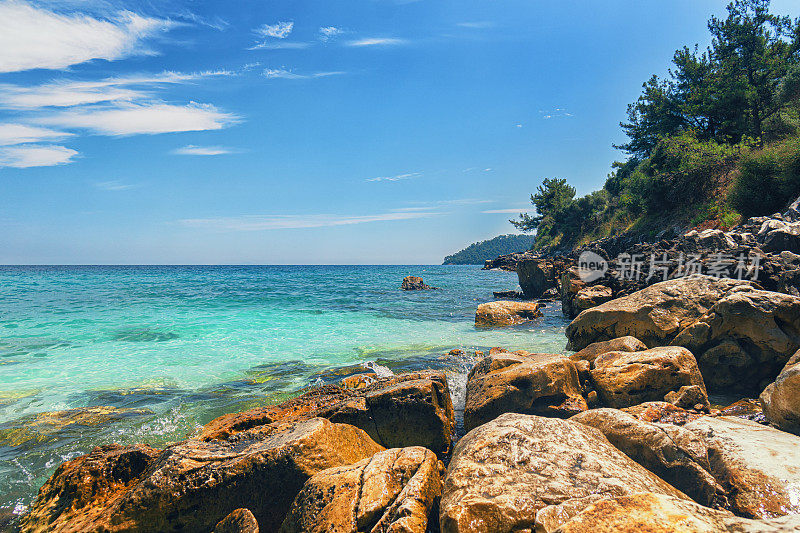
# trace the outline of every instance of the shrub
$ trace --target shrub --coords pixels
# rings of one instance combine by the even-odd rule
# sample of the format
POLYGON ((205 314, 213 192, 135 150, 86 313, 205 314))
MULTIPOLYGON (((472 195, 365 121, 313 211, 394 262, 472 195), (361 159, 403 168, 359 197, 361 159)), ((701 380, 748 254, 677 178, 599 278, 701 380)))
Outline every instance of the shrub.
POLYGON ((739 165, 739 174, 729 192, 729 203, 745 217, 767 215, 783 209, 800 193, 800 138, 794 138, 761 150, 744 153, 739 165))

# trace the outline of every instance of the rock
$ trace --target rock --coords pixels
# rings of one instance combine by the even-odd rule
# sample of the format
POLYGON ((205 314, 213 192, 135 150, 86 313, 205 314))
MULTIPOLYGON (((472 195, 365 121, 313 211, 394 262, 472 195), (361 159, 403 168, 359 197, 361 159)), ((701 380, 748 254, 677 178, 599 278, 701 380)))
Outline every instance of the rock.
POLYGON ((537 513, 546 507, 573 500, 591 503, 590 496, 602 494, 612 497, 647 491, 658 492, 678 498, 688 497, 636 463, 610 444, 598 430, 572 421, 518 414, 504 414, 491 422, 472 430, 457 443, 447 473, 441 502, 440 523, 442 533, 531 531, 542 526, 537 520, 537 513))
POLYGON ((685 234, 685 238, 693 240, 700 247, 712 250, 724 250, 731 249, 736 247, 736 243, 731 236, 720 230, 716 229, 707 229, 701 232, 694 230, 685 234))
POLYGON ((501 299, 518 299, 523 300, 527 298, 522 292, 515 290, 507 290, 505 291, 494 291, 493 294, 494 298, 501 299))
POLYGON ((630 335, 640 340, 650 347, 669 344, 679 332, 705 314, 726 294, 752 286, 751 282, 726 279, 718 279, 705 276, 698 276, 660 282, 629 295, 605 303, 582 312, 567 326, 566 333, 569 340, 568 349, 579 351, 592 343, 630 335))
POLYGON ((707 396, 703 380, 693 355, 686 348, 676 347, 660 347, 638 352, 609 352, 601 355, 595 359, 591 374, 592 382, 603 404, 615 408, 627 407, 649 401, 658 401, 663 399, 668 392, 680 390, 682 386, 698 386, 707 403, 707 396))
POLYGON ((684 409, 694 409, 700 411, 709 412, 711 407, 706 392, 700 387, 696 385, 681 386, 678 391, 672 391, 666 394, 664 399, 670 403, 684 409))
POLYGON ((520 355, 507 352, 499 352, 484 358, 475 365, 468 375, 464 421, 465 428, 469 430, 492 420, 501 414, 509 412, 566 418, 587 409, 587 404, 581 393, 577 370, 574 362, 562 355, 550 354, 534 354, 520 355))
POLYGON ((280 533, 319 533, 332 532, 347 533, 397 531, 412 533, 425 533, 431 511, 441 496, 441 480, 444 468, 433 452, 420 447, 410 447, 401 449, 392 449, 377 453, 372 457, 351 465, 328 469, 316 474, 308 480, 294 501, 280 529, 280 533))
POLYGON ((23 518, 22 532, 106 531, 211 531, 219 521, 238 508, 248 508, 264 531, 275 531, 283 520, 291 502, 311 476, 324 469, 353 463, 384 450, 362 430, 345 424, 334 424, 320 417, 296 423, 284 422, 261 426, 233 436, 229 442, 205 442, 190 440, 169 446, 160 453, 145 447, 102 447, 87 455, 62 464, 40 490, 29 514, 23 518))
POLYGON ((519 324, 541 316, 540 304, 536 302, 495 301, 487 303, 480 304, 477 309, 475 319, 475 327, 499 327, 519 324))
POLYGON ((758 394, 776 377, 792 354, 800 348, 800 297, 760 290, 750 287, 743 287, 724 295, 705 313, 691 324, 686 326, 670 343, 686 347, 697 357, 697 361, 711 391, 738 392, 745 394, 758 394))
POLYGON ((594 285, 579 289, 574 299, 574 305, 578 312, 594 307, 611 300, 613 296, 611 288, 601 285, 594 285))
POLYGON ((205 441, 226 440, 241 431, 277 421, 303 420, 315 417, 322 417, 338 423, 351 424, 364 430, 377 442, 386 447, 423 446, 439 454, 448 454, 455 425, 453 408, 445 373, 436 371, 424 371, 396 375, 391 377, 377 379, 371 384, 355 389, 329 385, 315 388, 299 397, 274 406, 264 407, 218 417, 203 428, 200 439, 205 441))
POLYGON ((253 514, 248 509, 240 508, 235 510, 228 515, 216 525, 212 533, 259 533, 259 526, 253 514))
POLYGON ((519 284, 523 292, 526 297, 532 299, 541 297, 545 290, 553 286, 542 268, 538 259, 526 259, 517 263, 516 269, 518 276, 519 284))
POLYGON ((584 360, 592 364, 598 356, 608 352, 616 351, 619 352, 634 352, 647 350, 648 347, 642 342, 634 337, 629 336, 593 343, 587 346, 569 357, 573 360, 584 360))
POLYGON ((697 413, 688 411, 670 403, 657 401, 655 402, 648 402, 630 407, 624 408, 621 410, 640 420, 648 422, 666 423, 680 426, 697 419, 702 415, 697 413))
POLYGON ((620 410, 603 408, 590 410, 579 414, 569 419, 599 429, 614 446, 641 465, 703 505, 718 507, 724 507, 727 503, 724 490, 710 473, 711 468, 708 457, 708 450, 705 441, 697 435, 679 426, 646 422, 620 410))
POLYGON ((783 430, 800 436, 800 349, 790 359, 774 383, 767 386, 760 396, 760 400, 763 411, 768 421, 783 430))
POLYGON ((772 520, 754 520, 738 517, 726 511, 711 509, 696 503, 656 493, 641 493, 610 499, 601 499, 567 519, 556 532, 561 533, 733 533, 774 533, 800 530, 800 516, 794 516, 772 520))
POLYGON ((434 290, 438 288, 429 286, 424 283, 423 278, 416 276, 408 276, 403 279, 400 289, 409 291, 412 290, 434 290))
POLYGON ((703 416, 684 425, 683 428, 703 438, 709 450, 710 472, 728 494, 729 508, 738 515, 750 518, 767 519, 800 512, 800 437, 744 419, 724 416, 715 417, 703 416))
POLYGON ((752 399, 744 398, 722 408, 717 415, 737 417, 746 419, 761 423, 762 422, 766 423, 766 419, 763 414, 763 410, 759 401, 752 399))
POLYGON ((766 252, 772 252, 789 251, 795 253, 800 253, 800 223, 784 223, 782 227, 779 227, 770 231, 764 236, 761 248, 766 252))
POLYGON ((340 381, 340 386, 344 389, 362 389, 376 382, 378 378, 375 373, 362 373, 346 377, 340 381))

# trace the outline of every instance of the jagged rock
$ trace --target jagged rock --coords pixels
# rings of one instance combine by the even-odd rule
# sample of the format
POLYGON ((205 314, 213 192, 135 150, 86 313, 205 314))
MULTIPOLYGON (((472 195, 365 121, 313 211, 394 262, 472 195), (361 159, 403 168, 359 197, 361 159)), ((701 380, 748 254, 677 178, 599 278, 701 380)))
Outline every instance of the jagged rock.
POLYGON ((666 394, 664 398, 666 401, 684 409, 693 409, 708 412, 710 411, 710 404, 709 399, 705 391, 700 387, 696 385, 681 386, 678 391, 672 391, 666 394))
POLYGON ((762 421, 766 422, 760 402, 757 400, 747 398, 743 398, 719 410, 718 415, 737 417, 746 419, 761 423, 762 421))
POLYGON ((646 422, 667 423, 680 426, 697 419, 702 415, 695 412, 688 411, 667 402, 655 401, 657 402, 649 402, 621 409, 638 419, 646 422))
POLYGON ((476 364, 468 375, 464 421, 465 428, 469 430, 492 420, 501 414, 509 412, 566 418, 587 409, 586 401, 581 394, 578 372, 574 362, 562 355, 550 354, 516 354, 508 352, 501 352, 487 356, 476 364))
POLYGON ((685 238, 693 240, 699 247, 715 250, 722 250, 736 248, 736 243, 731 236, 720 230, 716 229, 707 229, 700 232, 694 230, 689 232, 684 235, 685 238))
POLYGON ((800 350, 798 350, 787 363, 774 383, 767 386, 760 396, 760 400, 763 411, 768 421, 783 430, 800 435, 800 350))
POLYGON ((579 312, 602 304, 611 300, 613 296, 611 288, 601 285, 595 285, 582 288, 578 291, 574 298, 574 306, 579 312))
POLYGON ((500 299, 517 299, 522 300, 527 299, 523 292, 515 290, 507 290, 505 291, 494 291, 493 294, 494 297, 500 299))
POLYGON ((409 291, 414 290, 432 290, 437 288, 425 284, 422 277, 415 276, 408 276, 403 279, 400 289, 409 291))
POLYGON ((541 267, 539 259, 525 259, 518 262, 516 268, 520 287, 527 298, 537 298, 541 297, 545 290, 553 286, 552 282, 541 267))
POLYGON ((475 327, 499 327, 519 324, 541 316, 540 303, 534 302, 495 301, 481 304, 477 307, 475 318, 475 327))
POLYGON ((308 480, 294 501, 280 529, 280 533, 319 533, 332 532, 345 533, 401 531, 411 533, 425 533, 431 511, 441 496, 441 480, 444 468, 433 452, 419 446, 400 449, 392 449, 377 453, 372 457, 351 465, 328 469, 316 474, 308 480))
POLYGON ((235 510, 228 515, 215 526, 213 533, 259 533, 259 527, 255 517, 248 509, 240 508, 235 510))
POLYGON ((703 505, 725 508, 727 501, 723 489, 710 473, 711 467, 709 462, 707 445, 704 440, 694 433, 681 427, 670 424, 657 424, 643 421, 625 412, 614 409, 602 408, 583 412, 569 419, 599 429, 612 444, 638 463, 703 505))
POLYGON ((729 508, 738 515, 751 518, 767 519, 800 512, 800 437, 744 419, 724 416, 715 417, 703 416, 685 424, 683 428, 701 437, 709 448, 708 455, 711 468, 710 472, 728 494, 729 508))
POLYGON ((190 440, 169 446, 160 453, 145 447, 101 447, 90 454, 62 464, 41 489, 22 525, 23 532, 110 531, 211 531, 219 521, 236 509, 244 507, 250 510, 263 530, 274 531, 281 523, 291 502, 308 478, 324 469, 353 463, 384 450, 362 430, 345 424, 334 424, 320 417, 296 423, 274 423, 237 434, 228 442, 205 442, 190 440))
POLYGON ((763 243, 760 247, 766 252, 778 252, 786 250, 795 253, 800 253, 800 223, 782 223, 780 226, 767 232, 763 239, 763 243))
POLYGON ((572 516, 565 517, 565 521, 556 532, 561 533, 758 533, 776 533, 800 530, 800 515, 771 520, 755 520, 737 517, 727 511, 711 509, 693 502, 655 493, 641 493, 610 499, 601 499, 572 516))
POLYGON ((648 348, 644 343, 632 336, 627 336, 618 338, 594 343, 587 346, 569 357, 574 361, 583 360, 587 361, 592 365, 596 358, 602 354, 614 351, 621 352, 634 352, 647 350, 648 348))
POLYGON ((671 344, 687 347, 695 355, 708 385, 713 390, 736 391, 748 394, 757 394, 778 375, 792 353, 800 348, 800 297, 760 290, 750 287, 743 287, 726 294, 705 313, 694 322, 686 327, 672 340, 671 344))
POLYGON ((366 387, 377 381, 378 377, 375 373, 362 373, 349 376, 341 380, 340 386, 345 389, 361 389, 366 387))
POLYGON ((650 347, 669 344, 679 332, 705 314, 726 294, 751 287, 751 283, 747 281, 711 278, 705 275, 659 282, 634 293, 581 312, 568 326, 565 332, 569 340, 568 349, 579 351, 592 343, 630 335, 640 340, 650 347))
POLYGON ((377 442, 386 447, 423 446, 439 454, 448 453, 455 424, 453 408, 445 373, 436 371, 422 371, 381 378, 366 386, 353 389, 330 385, 315 388, 299 397, 279 404, 221 416, 207 424, 200 435, 200 439, 206 441, 227 439, 241 431, 281 420, 301 420, 316 417, 327 418, 334 422, 350 424, 363 429, 377 442))
POLYGON ((569 500, 583 500, 588 504, 592 495, 605 494, 611 497, 646 491, 658 492, 680 498, 689 498, 636 463, 613 446, 598 430, 572 421, 518 414, 506 414, 471 431, 457 443, 447 472, 441 504, 440 523, 442 533, 469 532, 531 531, 540 526, 536 514, 547 506, 561 504, 569 500))
POLYGON ((608 352, 595 359, 591 373, 592 382, 601 400, 605 405, 618 408, 627 407, 649 401, 662 401, 667 393, 677 391, 684 386, 697 386, 708 402, 703 380, 694 357, 689 351, 681 347, 658 347, 639 352, 608 352))

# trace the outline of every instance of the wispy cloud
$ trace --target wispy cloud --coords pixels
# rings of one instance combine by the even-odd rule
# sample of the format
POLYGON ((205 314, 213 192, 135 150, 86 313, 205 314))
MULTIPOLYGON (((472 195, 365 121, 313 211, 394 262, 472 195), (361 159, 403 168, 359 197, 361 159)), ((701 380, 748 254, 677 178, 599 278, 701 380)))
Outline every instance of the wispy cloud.
POLYGON ((555 108, 554 110, 548 111, 544 110, 540 110, 539 113, 543 119, 548 120, 555 118, 568 118, 573 116, 573 114, 562 108, 555 108))
POLYGON ((45 128, 21 124, 10 123, 0 124, 0 146, 8 146, 12 145, 36 143, 59 140, 71 136, 72 134, 45 128))
POLYGON ((94 81, 59 80, 40 85, 26 86, 7 84, 0 84, 0 106, 15 109, 32 109, 44 107, 68 107, 106 102, 129 101, 151 97, 153 88, 170 84, 187 83, 207 78, 232 76, 237 73, 226 70, 215 70, 190 73, 167 71, 157 74, 137 74, 94 81))
POLYGON ((487 210, 481 211, 481 213, 488 214, 516 214, 524 212, 530 209, 529 207, 519 207, 517 208, 495 209, 491 210, 487 210))
POLYGON ((294 22, 290 22, 283 21, 275 24, 265 24, 254 30, 256 34, 262 37, 269 37, 283 39, 287 37, 292 31, 294 26, 294 22))
POLYGON ((0 167, 23 168, 52 166, 70 163, 79 152, 59 145, 19 145, 15 146, 0 147, 0 167))
POLYGON ((136 185, 122 182, 118 180, 110 180, 108 181, 97 182, 93 184, 96 188, 107 191, 120 191, 132 189, 137 187, 136 185))
POLYGON ((319 72, 308 74, 301 74, 282 68, 275 69, 269 68, 263 71, 263 76, 269 79, 310 79, 334 76, 346 73, 342 71, 335 71, 319 72))
POLYGON ((392 182, 406 180, 415 178, 420 176, 423 174, 420 172, 412 172, 410 173, 406 173, 393 176, 383 176, 368 178, 364 181, 371 182, 378 182, 385 181, 392 182))
POLYGON ((123 104, 119 106, 71 110, 57 113, 36 120, 42 124, 66 128, 85 129, 98 134, 117 136, 140 134, 154 134, 174 132, 218 130, 238 122, 241 118, 233 114, 222 112, 212 105, 191 102, 187 105, 175 105, 163 103, 131 104, 123 104))
POLYGON ((62 69, 95 59, 116 60, 135 55, 155 53, 143 46, 145 40, 170 29, 176 24, 170 21, 142 16, 129 11, 120 11, 111 18, 103 19, 82 13, 60 14, 23 0, 1 0, 0 8, 0 72, 13 72, 39 68, 48 69, 62 69))
POLYGON ((326 27, 319 27, 319 39, 324 42, 331 40, 345 32, 340 28, 333 26, 328 26, 326 27))
POLYGON ((383 213, 366 215, 305 214, 279 215, 246 215, 230 217, 225 217, 190 219, 184 219, 179 222, 188 227, 221 231, 254 231, 313 228, 339 226, 378 222, 399 221, 431 217, 441 214, 433 211, 406 212, 402 211, 391 211, 383 213))
POLYGON ((222 155, 235 153, 231 149, 219 146, 204 146, 189 145, 175 149, 171 153, 175 155, 209 156, 222 155))
POLYGON ((312 43, 306 42, 284 41, 280 41, 274 42, 264 41, 253 46, 247 49, 250 50, 269 49, 269 50, 292 49, 306 49, 313 45, 312 43))
POLYGON ((457 23, 457 26, 465 28, 474 29, 485 29, 490 28, 495 26, 495 23, 490 21, 469 21, 467 22, 463 22, 457 23))
POLYGON ((361 39, 353 40, 346 42, 347 46, 356 47, 381 46, 391 46, 402 45, 407 43, 406 39, 394 38, 363 38, 361 39))

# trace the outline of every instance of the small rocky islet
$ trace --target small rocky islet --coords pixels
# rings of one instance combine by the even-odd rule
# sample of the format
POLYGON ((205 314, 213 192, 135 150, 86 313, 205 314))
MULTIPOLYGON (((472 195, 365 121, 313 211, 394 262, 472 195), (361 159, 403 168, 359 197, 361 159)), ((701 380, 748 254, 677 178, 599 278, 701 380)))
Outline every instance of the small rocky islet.
MULTIPOLYGON (((186 440, 163 447, 106 445, 59 465, 19 524, 22 531, 409 532, 666 532, 671 531, 746 532, 800 531, 800 254, 800 211, 750 221, 728 233, 712 230, 649 243, 596 242, 587 248, 608 260, 610 271, 620 267, 609 255, 620 249, 632 253, 719 250, 721 245, 732 253, 763 254, 764 276, 757 281, 695 276, 671 279, 620 281, 612 277, 584 283, 577 271, 578 249, 564 256, 517 255, 486 266, 516 270, 526 299, 502 300, 478 306, 476 327, 503 327, 535 319, 549 300, 560 299, 565 314, 574 318, 565 331, 571 355, 535 353, 499 348, 480 354, 467 379, 464 406, 454 405, 445 373, 433 370, 383 376, 368 372, 307 390, 304 394, 276 405, 220 416, 186 440), (712 401, 722 395, 744 398, 725 408, 712 401)), ((428 289, 420 277, 403 284, 412 291, 428 289)))

